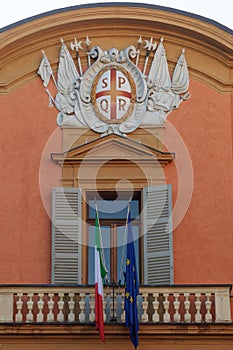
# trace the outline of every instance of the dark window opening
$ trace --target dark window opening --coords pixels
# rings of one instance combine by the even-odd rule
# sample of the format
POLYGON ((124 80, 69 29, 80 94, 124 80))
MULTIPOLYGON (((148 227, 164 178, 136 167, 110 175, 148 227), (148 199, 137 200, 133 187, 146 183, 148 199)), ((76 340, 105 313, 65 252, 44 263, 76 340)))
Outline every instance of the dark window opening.
POLYGON ((139 271, 140 251, 141 240, 140 239, 141 224, 140 220, 141 200, 141 192, 136 191, 132 194, 126 191, 114 192, 116 191, 103 191, 99 192, 87 192, 87 213, 88 235, 88 284, 94 284, 94 259, 95 225, 96 207, 97 205, 103 248, 103 253, 108 273, 105 283, 114 284, 124 284, 125 259, 127 239, 127 229, 126 225, 129 200, 132 196, 130 208, 135 251, 137 263, 138 273, 140 277, 139 271))

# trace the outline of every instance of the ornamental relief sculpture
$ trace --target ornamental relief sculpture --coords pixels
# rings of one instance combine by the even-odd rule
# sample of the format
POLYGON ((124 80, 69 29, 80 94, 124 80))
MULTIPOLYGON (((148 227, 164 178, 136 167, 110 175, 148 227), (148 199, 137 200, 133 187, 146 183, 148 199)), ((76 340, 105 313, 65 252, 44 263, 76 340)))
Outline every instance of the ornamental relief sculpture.
POLYGON ((163 126, 167 117, 173 110, 178 108, 182 101, 188 100, 190 96, 188 91, 189 85, 189 78, 184 49, 182 51, 171 78, 168 68, 166 54, 162 38, 158 46, 152 39, 143 41, 140 36, 136 46, 130 45, 123 50, 111 49, 107 51, 98 46, 90 47, 91 42, 87 36, 85 44, 87 59, 85 65, 81 62, 80 51, 83 50, 82 41, 75 41, 70 44, 70 49, 76 52, 75 61, 62 38, 57 75, 55 77, 48 59, 43 50, 43 57, 38 72, 48 95, 51 106, 55 106, 58 111, 57 122, 59 126, 87 127, 102 135, 113 133, 125 135, 143 125, 150 126, 163 126), (56 87, 57 91, 55 98, 51 94, 48 87, 51 78, 56 87), (139 65, 139 56, 144 59, 143 65, 139 65))

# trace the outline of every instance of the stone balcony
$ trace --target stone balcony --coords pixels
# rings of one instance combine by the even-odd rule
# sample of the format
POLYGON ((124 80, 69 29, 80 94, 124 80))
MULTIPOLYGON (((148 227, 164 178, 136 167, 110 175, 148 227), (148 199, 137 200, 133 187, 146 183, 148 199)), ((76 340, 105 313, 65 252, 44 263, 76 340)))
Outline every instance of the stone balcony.
MULTIPOLYGON (((0 285, 0 323, 31 324, 79 324, 92 324, 95 320, 95 311, 94 286, 77 285, 73 286, 51 285, 0 285)), ((138 297, 138 304, 139 322, 143 324, 166 324, 170 323, 179 324, 205 324, 227 323, 231 322, 230 301, 230 297, 231 285, 173 285, 171 286, 140 286, 140 294, 138 297)), ((106 324, 123 324, 125 320, 124 305, 124 288, 116 286, 106 286, 104 289, 104 315, 106 324)))

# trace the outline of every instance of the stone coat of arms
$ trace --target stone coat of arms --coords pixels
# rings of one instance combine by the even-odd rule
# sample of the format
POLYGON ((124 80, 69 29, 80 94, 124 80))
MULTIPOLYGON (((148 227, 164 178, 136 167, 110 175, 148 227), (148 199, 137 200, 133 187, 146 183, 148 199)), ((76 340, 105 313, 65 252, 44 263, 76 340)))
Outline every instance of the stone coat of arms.
POLYGON ((49 96, 50 104, 56 107, 58 111, 57 122, 59 126, 87 127, 103 135, 110 133, 124 135, 133 131, 141 125, 154 126, 162 126, 170 112, 178 108, 181 102, 188 99, 190 95, 188 91, 189 83, 188 69, 183 48, 171 78, 169 71, 165 50, 162 37, 158 46, 154 43, 152 39, 143 41, 140 36, 137 47, 131 45, 123 50, 111 49, 107 51, 102 49, 98 46, 90 47, 91 42, 87 36, 85 44, 87 57, 86 64, 82 65, 80 54, 80 50, 83 50, 81 40, 79 43, 76 38, 74 42, 70 44, 70 48, 76 52, 76 60, 74 60, 64 41, 61 38, 61 45, 57 76, 55 77, 48 59, 43 50, 43 57, 38 72, 49 96), (57 90, 56 97, 52 96, 48 88, 51 76, 57 90), (138 64, 140 54, 144 64, 138 64))

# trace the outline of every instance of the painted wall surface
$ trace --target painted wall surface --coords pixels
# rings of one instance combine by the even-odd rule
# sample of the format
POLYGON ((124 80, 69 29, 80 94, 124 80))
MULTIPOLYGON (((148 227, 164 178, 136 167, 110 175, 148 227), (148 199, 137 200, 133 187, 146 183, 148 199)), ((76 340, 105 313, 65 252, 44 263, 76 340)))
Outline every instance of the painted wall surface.
MULTIPOLYGON (((164 138, 164 145, 177 154, 174 162, 165 167, 167 182, 173 184, 174 220, 174 253, 175 283, 233 283, 232 272, 233 268, 232 249, 233 242, 232 229, 233 225, 232 204, 232 147, 231 102, 229 94, 222 94, 191 78, 190 91, 192 98, 169 116, 164 138), (187 169, 187 154, 190 155, 189 169, 193 169, 193 181, 187 169), (191 203, 186 196, 187 191, 191 193, 191 203), (184 156, 183 144, 188 148, 184 156)), ((62 138, 61 131, 56 125, 56 109, 48 107, 48 99, 39 77, 33 81, 4 96, 0 96, 1 113, 0 124, 0 137, 1 179, 0 183, 1 199, 1 210, 0 214, 1 230, 0 261, 1 266, 0 283, 50 283, 51 239, 50 207, 52 186, 59 186, 61 168, 50 160, 50 153, 62 151, 62 138)))
MULTIPOLYGON (((1 154, 1 179, 0 183, 1 199, 1 239, 2 243, 0 248, 1 272, 0 283, 50 283, 51 224, 42 202, 40 192, 40 164, 44 148, 56 126, 54 118, 54 111, 48 108, 47 98, 38 80, 19 89, 7 96, 0 96, 1 112, 0 124, 1 154)), ((53 174, 54 164, 47 158, 49 165, 47 170, 48 182, 51 176, 56 186, 56 178, 53 174)), ((61 149, 61 138, 57 138, 57 143, 54 147, 53 151, 61 149)), ((56 167, 55 172, 59 171, 56 167)), ((48 193, 49 198, 52 195, 48 193)))
MULTIPOLYGON (((174 231, 174 249, 175 279, 176 283, 232 283, 231 271, 233 264, 231 248, 233 243, 232 228, 233 221, 232 204, 232 139, 231 126, 232 110, 230 96, 218 93, 196 81, 191 81, 190 91, 191 99, 181 106, 180 110, 171 115, 169 119, 182 137, 190 155, 193 171, 193 189, 192 198, 186 214, 182 222, 174 231)), ((169 165, 166 169, 168 181, 174 184, 175 197, 180 187, 174 180, 174 165, 169 165)), ((184 184, 184 188, 188 189, 192 180, 186 177, 184 184)), ((178 164, 180 156, 179 151, 174 148, 178 164)), ((186 172, 186 165, 182 163, 180 171, 186 172)))

